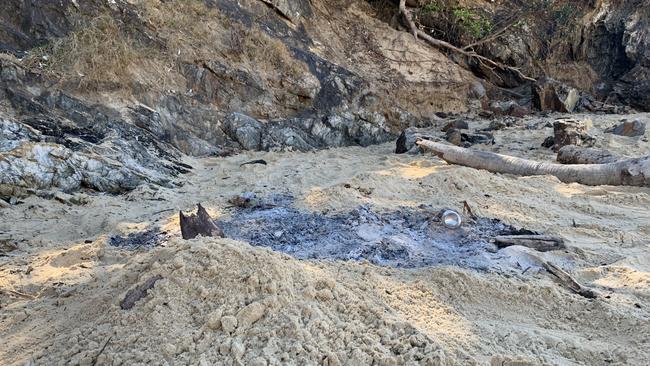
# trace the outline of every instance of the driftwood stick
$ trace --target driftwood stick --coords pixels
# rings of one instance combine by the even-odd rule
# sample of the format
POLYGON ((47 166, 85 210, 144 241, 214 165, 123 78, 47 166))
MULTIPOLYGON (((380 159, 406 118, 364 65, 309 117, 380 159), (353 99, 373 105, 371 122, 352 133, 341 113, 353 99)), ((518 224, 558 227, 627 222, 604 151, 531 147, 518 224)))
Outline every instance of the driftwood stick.
POLYGON ((588 185, 624 185, 650 187, 650 156, 624 160, 612 163, 601 164, 565 165, 534 161, 495 153, 462 148, 447 144, 424 140, 418 140, 417 144, 432 151, 439 157, 447 162, 477 169, 483 169, 491 172, 524 176, 545 175, 553 175, 563 182, 568 183, 578 183, 588 185))
POLYGON ((572 291, 584 297, 589 298, 596 298, 597 296, 596 292, 579 284, 572 276, 565 271, 559 267, 551 263, 546 261, 542 261, 544 268, 558 279, 560 283, 572 291))
POLYGON ((150 278, 143 283, 128 291, 124 299, 120 302, 120 307, 125 310, 129 310, 135 306, 136 302, 145 297, 150 289, 154 287, 155 283, 163 278, 161 275, 157 275, 151 278, 150 278))
POLYGON ((514 245, 519 245, 533 249, 542 252, 550 251, 554 250, 565 249, 566 247, 562 238, 543 235, 509 235, 505 236, 497 236, 495 239, 496 245, 500 248, 502 248, 514 245))
POLYGON ((95 357, 93 359, 92 366, 95 366, 97 363, 99 357, 104 351, 108 344, 112 338, 112 336, 107 339, 102 347, 95 357))

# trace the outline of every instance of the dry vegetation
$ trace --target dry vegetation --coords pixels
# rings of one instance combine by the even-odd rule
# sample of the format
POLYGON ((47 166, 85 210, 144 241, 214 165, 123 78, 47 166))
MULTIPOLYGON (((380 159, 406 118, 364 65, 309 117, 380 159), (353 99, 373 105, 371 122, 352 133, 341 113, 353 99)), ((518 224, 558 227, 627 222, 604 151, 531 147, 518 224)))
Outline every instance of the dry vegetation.
POLYGON ((137 40, 120 20, 108 12, 91 19, 81 16, 77 17, 75 31, 65 37, 57 39, 34 51, 24 61, 30 68, 57 78, 62 84, 83 91, 118 90, 129 92, 161 92, 165 90, 183 90, 185 86, 184 79, 180 72, 182 64, 217 59, 253 71, 262 71, 274 79, 284 73, 301 74, 308 71, 306 65, 294 59, 281 41, 270 37, 257 28, 247 28, 223 16, 218 10, 209 8, 200 0, 176 0, 163 2, 158 0, 143 0, 136 4, 146 27, 153 30, 156 36, 164 42, 162 47, 148 46, 137 40))
POLYGON ((65 37, 53 40, 45 46, 33 51, 25 61, 32 68, 58 78, 62 84, 72 86, 82 90, 116 89, 161 88, 170 87, 175 81, 169 72, 170 66, 162 56, 159 50, 143 45, 121 30, 119 24, 111 15, 103 14, 91 20, 78 17, 76 30, 65 37))
POLYGON ((200 0, 183 1, 179 0, 164 2, 157 0, 145 0, 140 4, 145 12, 146 20, 154 26, 158 33, 166 42, 171 57, 183 62, 192 62, 200 60, 223 59, 268 72, 279 71, 286 67, 297 73, 307 71, 306 66, 292 58, 287 48, 280 40, 270 37, 258 28, 247 28, 223 15, 218 10, 209 8, 200 0))

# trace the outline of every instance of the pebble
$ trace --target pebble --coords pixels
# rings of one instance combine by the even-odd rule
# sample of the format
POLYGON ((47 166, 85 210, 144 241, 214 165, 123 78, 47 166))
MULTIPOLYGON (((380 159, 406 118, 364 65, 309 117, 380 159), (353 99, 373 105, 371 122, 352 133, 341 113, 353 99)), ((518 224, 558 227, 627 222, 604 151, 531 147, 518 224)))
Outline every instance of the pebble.
POLYGON ((237 328, 238 324, 238 320, 236 317, 232 316, 224 316, 222 317, 221 318, 221 327, 223 331, 227 333, 231 333, 237 328))
POLYGON ((263 317, 266 309, 266 306, 259 302, 253 302, 240 310, 236 315, 238 326, 245 329, 263 317))
POLYGON ((207 328, 213 330, 218 330, 221 326, 222 310, 219 309, 211 313, 208 317, 206 324, 207 328))
POLYGON ((239 341, 233 341, 231 345, 231 352, 232 356, 236 359, 241 359, 245 352, 245 348, 243 344, 239 341))

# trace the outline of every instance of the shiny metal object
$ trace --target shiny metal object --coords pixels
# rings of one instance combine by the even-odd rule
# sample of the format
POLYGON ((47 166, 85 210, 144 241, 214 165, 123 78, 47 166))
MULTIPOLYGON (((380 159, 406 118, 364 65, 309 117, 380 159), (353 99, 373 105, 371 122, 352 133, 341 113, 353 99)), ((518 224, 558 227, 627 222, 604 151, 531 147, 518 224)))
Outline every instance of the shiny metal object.
POLYGON ((444 225, 448 228, 450 228, 455 229, 460 227, 462 223, 462 219, 460 215, 456 212, 452 210, 445 210, 442 214, 441 216, 441 220, 444 225))

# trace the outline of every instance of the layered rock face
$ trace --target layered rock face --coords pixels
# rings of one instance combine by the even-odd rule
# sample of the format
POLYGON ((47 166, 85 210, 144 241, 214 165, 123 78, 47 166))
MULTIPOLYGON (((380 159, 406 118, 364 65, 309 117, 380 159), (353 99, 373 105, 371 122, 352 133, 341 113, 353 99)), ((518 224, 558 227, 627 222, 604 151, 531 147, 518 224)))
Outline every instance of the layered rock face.
POLYGON ((54 189, 69 192, 80 188, 119 193, 146 182, 163 185, 178 184, 178 176, 192 168, 181 162, 184 154, 196 156, 227 155, 242 150, 309 150, 330 147, 373 144, 391 140, 404 127, 429 124, 434 111, 462 112, 468 109, 468 95, 476 79, 437 51, 403 39, 404 34, 369 16, 369 6, 363 2, 350 2, 336 8, 337 17, 322 15, 333 4, 298 0, 236 3, 224 0, 208 0, 204 2, 166 1, 52 1, 30 2, 10 0, 6 4, 11 10, 0 15, 0 50, 6 54, 0 59, 1 174, 0 182, 3 198, 54 189), (436 66, 423 69, 390 50, 398 42, 434 61, 436 66))
MULTIPOLYGON (((551 2, 525 16, 519 31, 513 30, 488 45, 481 47, 481 52, 505 63, 519 67, 526 73, 538 79, 554 79, 578 90, 592 95, 601 102, 625 104, 643 111, 650 111, 650 2, 646 0, 600 0, 588 2, 562 1, 551 2)), ((494 82, 510 87, 518 85, 519 81, 507 77, 500 80, 492 78, 494 82)), ((504 8, 516 6, 516 0, 506 4, 504 8)), ((493 11, 497 14, 506 10, 502 8, 493 11)), ((552 110, 561 110, 565 106, 560 106, 552 110)), ((527 5, 534 8, 535 1, 527 5)), ((547 87, 541 84, 538 89, 547 87)))
MULTIPOLYGON (((496 113, 518 115, 529 113, 530 92, 521 103, 504 104, 489 100, 490 82, 502 87, 523 87, 533 91, 533 107, 565 111, 591 103, 623 103, 648 110, 649 27, 648 0, 602 0, 589 3, 554 1, 547 12, 540 10, 515 29, 478 48, 485 54, 546 82, 532 87, 507 73, 491 73, 418 42, 395 21, 388 24, 367 1, 299 0, 233 2, 228 0, 54 1, 7 0, 0 21, 0 116, 3 122, 0 160, 5 168, 0 178, 4 197, 49 189, 69 191, 82 188, 121 193, 145 182, 165 185, 178 184, 178 176, 191 168, 182 163, 183 156, 223 156, 243 150, 306 150, 353 145, 368 145, 388 141, 408 127, 426 127, 434 124, 436 112, 464 112, 483 103, 496 113), (597 100, 585 99, 582 93, 594 94, 597 100), (576 9, 568 16, 563 15, 566 9, 576 9), (483 82, 466 69, 487 79, 483 82)), ((498 19, 503 9, 529 6, 514 1, 503 4, 475 2, 498 19)))

